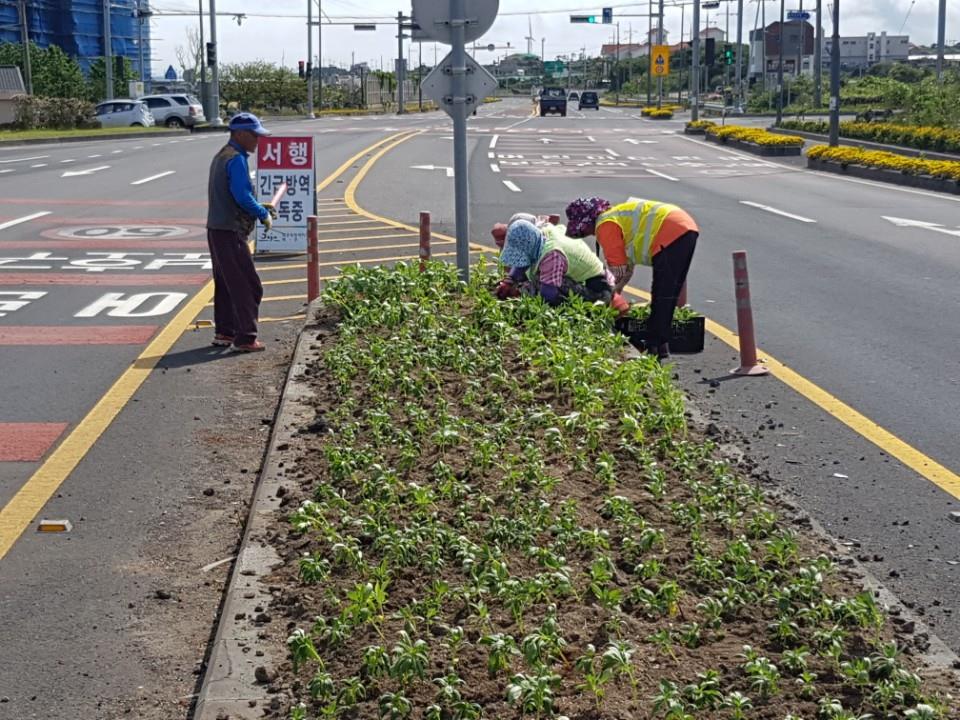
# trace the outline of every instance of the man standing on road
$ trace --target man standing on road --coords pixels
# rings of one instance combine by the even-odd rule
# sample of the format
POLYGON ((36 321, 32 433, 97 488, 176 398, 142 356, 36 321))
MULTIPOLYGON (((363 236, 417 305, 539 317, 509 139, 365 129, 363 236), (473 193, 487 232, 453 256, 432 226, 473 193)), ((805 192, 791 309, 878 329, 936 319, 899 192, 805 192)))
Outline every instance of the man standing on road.
POLYGON ((699 234, 698 225, 688 213, 678 206, 658 201, 634 198, 614 206, 602 198, 579 198, 566 207, 568 222, 567 233, 570 237, 581 238, 595 234, 614 279, 616 292, 621 292, 631 278, 637 263, 653 267, 651 310, 645 343, 646 352, 665 359, 669 354, 669 340, 674 310, 690 266, 699 234))
POLYGON ((257 340, 257 320, 263 290, 248 244, 248 238, 259 219, 269 230, 277 213, 272 205, 257 202, 251 182, 248 157, 258 146, 259 137, 270 134, 254 114, 238 113, 229 123, 230 139, 214 158, 210 170, 208 188, 208 244, 211 256, 215 289, 214 307, 215 325, 214 345, 228 347, 237 352, 255 352, 265 350, 265 345, 257 340))

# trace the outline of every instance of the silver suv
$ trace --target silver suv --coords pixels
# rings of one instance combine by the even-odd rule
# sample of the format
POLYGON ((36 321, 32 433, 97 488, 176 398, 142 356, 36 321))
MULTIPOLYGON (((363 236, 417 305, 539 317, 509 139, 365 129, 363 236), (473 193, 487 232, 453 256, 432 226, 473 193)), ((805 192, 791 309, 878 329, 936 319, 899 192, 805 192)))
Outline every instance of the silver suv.
POLYGON ((158 125, 174 128, 192 127, 195 125, 206 121, 201 103, 195 96, 183 93, 181 94, 162 94, 145 96, 138 99, 146 104, 158 125))

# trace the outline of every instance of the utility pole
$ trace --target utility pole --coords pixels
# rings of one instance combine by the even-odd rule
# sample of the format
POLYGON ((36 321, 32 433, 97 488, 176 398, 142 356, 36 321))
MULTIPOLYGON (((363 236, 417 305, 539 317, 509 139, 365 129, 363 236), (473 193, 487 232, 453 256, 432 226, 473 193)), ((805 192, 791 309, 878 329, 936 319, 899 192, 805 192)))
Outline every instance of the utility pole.
MULTIPOLYGON (((658 9, 658 28, 657 39, 658 45, 662 46, 664 43, 664 29, 663 25, 664 17, 664 0, 659 0, 658 9)), ((657 105, 658 109, 662 108, 663 96, 663 75, 658 75, 658 101, 657 105)))
POLYGON ((460 279, 464 282, 469 281, 469 202, 467 141, 466 66, 465 40, 467 16, 465 0, 450 0, 451 54, 453 113, 455 205, 456 243, 456 256, 460 279))
POLYGON ((398 33, 398 57, 396 69, 397 90, 398 114, 402 115, 405 111, 404 82, 404 63, 403 40, 404 36, 403 29, 403 23, 404 17, 402 11, 397 13, 398 33))
POLYGON ((313 0, 307 0, 307 59, 306 63, 307 97, 307 117, 311 119, 315 118, 314 109, 314 96, 313 69, 312 64, 313 54, 312 50, 313 44, 312 11, 313 0))
POLYGON ((692 33, 692 61, 691 84, 692 92, 691 119, 694 121, 698 120, 699 116, 700 52, 699 31, 700 5, 700 0, 694 0, 693 6, 692 33))
POLYGON ((743 90, 743 67, 742 63, 743 59, 742 45, 743 35, 743 0, 738 0, 737 15, 738 19, 737 32, 736 61, 736 72, 737 76, 736 89, 737 100, 735 109, 739 112, 743 112, 743 101, 744 97, 743 90))
MULTIPOLYGON (((725 38, 725 43, 730 43, 730 3, 726 2, 726 15, 725 38)), ((725 64, 724 69, 724 96, 726 93, 726 86, 730 84, 730 74, 731 70, 730 66, 725 64)))
POLYGON ((21 32, 21 40, 23 47, 24 59, 23 57, 25 87, 28 95, 33 95, 32 70, 32 65, 30 55, 30 51, 29 28, 27 12, 26 0, 19 0, 18 7, 21 32))
POLYGON ((686 64, 686 50, 684 46, 685 5, 681 5, 681 18, 680 41, 681 59, 679 80, 678 83, 678 97, 677 101, 679 105, 682 105, 683 72, 686 64))
POLYGON ((323 16, 321 0, 317 0, 318 12, 318 19, 317 23, 318 31, 318 74, 317 97, 317 109, 321 114, 323 109, 323 71, 322 48, 322 22, 323 16))
POLYGON ((840 0, 833 0, 833 17, 831 71, 830 125, 829 134, 829 146, 836 147, 839 143, 840 105, 840 12, 839 8, 840 0))
POLYGON ((206 117, 212 117, 209 107, 209 96, 206 82, 206 62, 205 53, 204 30, 203 0, 198 0, 199 8, 199 43, 200 65, 200 86, 201 104, 204 109, 204 113, 206 117))
POLYGON ((620 92, 620 71, 619 67, 620 59, 620 25, 618 21, 616 24, 616 52, 615 69, 616 95, 615 103, 619 106, 620 92))
POLYGON ((761 9, 762 41, 761 45, 762 77, 762 90, 766 94, 768 84, 767 71, 767 30, 765 12, 766 4, 767 0, 760 0, 761 9))
POLYGON ((113 63, 112 48, 111 23, 110 0, 102 0, 103 14, 103 39, 105 70, 105 99, 110 100, 114 99, 113 78, 113 63))
POLYGON ((137 0, 138 39, 138 50, 140 74, 140 80, 144 85, 144 89, 146 92, 146 77, 144 61, 143 44, 143 24, 145 18, 149 18, 153 13, 149 10, 143 10, 143 0, 137 0))
POLYGON ((785 13, 785 0, 781 0, 780 9, 780 19, 778 35, 778 53, 779 57, 778 62, 777 85, 777 106, 776 125, 779 126, 783 120, 784 82, 784 75, 783 71, 784 59, 784 35, 785 13))
MULTIPOLYGON (((806 24, 801 16, 798 20, 798 24, 800 31, 800 35, 797 56, 797 62, 795 68, 795 73, 796 79, 800 79, 802 68, 802 60, 805 47, 805 36, 806 24)), ((799 0, 799 11, 802 15, 803 9, 803 0, 799 0)))
POLYGON ((945 43, 946 23, 946 14, 947 0, 940 0, 939 4, 938 25, 938 37, 937 60, 936 69, 938 82, 942 84, 944 79, 945 43))
POLYGON ((423 44, 422 41, 418 43, 419 54, 417 79, 418 77, 418 108, 421 113, 423 110, 422 83, 423 62, 422 59, 422 50, 423 44))
POLYGON ((647 98, 645 103, 649 106, 652 102, 652 48, 653 28, 652 24, 653 12, 653 0, 649 0, 648 5, 648 32, 646 42, 648 49, 648 62, 646 84, 647 98))
POLYGON ((208 118, 212 126, 219 127, 224 123, 220 117, 219 98, 219 60, 217 56, 217 27, 216 0, 210 0, 209 4, 210 20, 210 42, 213 52, 212 62, 209 63, 211 72, 210 101, 212 116, 208 118))
POLYGON ((816 34, 814 54, 814 106, 819 110, 822 104, 822 49, 823 43, 822 20, 822 0, 816 0, 816 34))

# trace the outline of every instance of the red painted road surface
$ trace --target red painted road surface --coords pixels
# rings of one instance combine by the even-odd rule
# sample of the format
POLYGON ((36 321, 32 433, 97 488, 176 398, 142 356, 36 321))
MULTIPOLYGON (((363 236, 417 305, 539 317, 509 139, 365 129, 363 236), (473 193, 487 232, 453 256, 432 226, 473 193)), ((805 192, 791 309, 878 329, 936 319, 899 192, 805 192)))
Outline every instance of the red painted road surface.
POLYGON ((0 346, 37 346, 60 345, 115 345, 144 344, 152 338, 157 329, 157 325, 115 325, 111 326, 0 326, 0 346))
POLYGON ((35 462, 40 460, 47 451, 57 440, 67 427, 67 423, 0 423, 0 462, 35 462))

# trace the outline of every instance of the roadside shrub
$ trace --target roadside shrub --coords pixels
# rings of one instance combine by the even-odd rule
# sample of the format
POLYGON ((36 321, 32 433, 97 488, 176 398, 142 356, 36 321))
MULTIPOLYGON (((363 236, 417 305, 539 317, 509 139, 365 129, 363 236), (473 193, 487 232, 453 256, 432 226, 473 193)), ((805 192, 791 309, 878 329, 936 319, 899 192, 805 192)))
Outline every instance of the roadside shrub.
POLYGON ((708 130, 713 128, 718 127, 716 123, 712 121, 706 120, 698 120, 694 121, 690 121, 686 123, 686 128, 691 129, 701 129, 708 130))
MULTIPOLYGON (((960 153, 960 129, 925 126, 915 126, 891 123, 841 122, 840 127, 840 137, 902 146, 920 150, 960 153)), ((820 121, 783 121, 781 128, 821 134, 826 134, 829 129, 828 123, 820 121)))
POLYGON ((723 140, 732 139, 752 143, 763 146, 802 146, 805 141, 801 138, 777 134, 760 128, 755 128, 733 125, 719 127, 715 126, 708 129, 708 133, 723 140))
POLYGON ((24 95, 17 98, 15 113, 15 126, 20 129, 59 129, 94 128, 99 126, 93 104, 84 100, 69 98, 50 98, 24 95))
POLYGON ((881 169, 895 170, 907 175, 919 175, 952 180, 960 182, 960 162, 908 157, 893 153, 845 147, 830 147, 823 144, 810 149, 807 157, 818 160, 838 163, 843 166, 856 165, 881 169))

